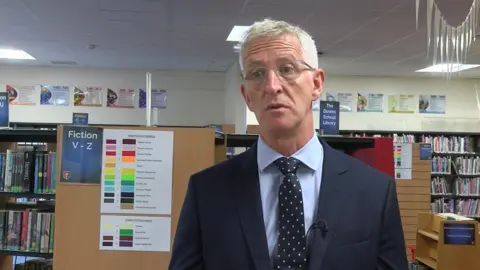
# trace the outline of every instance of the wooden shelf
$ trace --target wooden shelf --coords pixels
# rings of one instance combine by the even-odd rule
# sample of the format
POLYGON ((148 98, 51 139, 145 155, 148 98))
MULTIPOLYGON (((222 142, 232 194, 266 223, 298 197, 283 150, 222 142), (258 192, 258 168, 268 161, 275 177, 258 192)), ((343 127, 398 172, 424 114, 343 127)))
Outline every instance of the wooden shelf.
POLYGON ((424 230, 420 229, 419 231, 418 229, 418 233, 424 236, 431 238, 433 240, 437 241, 439 240, 439 236, 438 233, 432 232, 428 232, 424 230))
POLYGON ((4 250, 0 250, 0 256, 14 256, 27 257, 46 258, 53 258, 53 253, 46 253, 34 252, 24 251, 4 250))
POLYGON ((422 213, 418 215, 418 226, 416 244, 416 260, 434 269, 439 270, 461 269, 464 270, 478 270, 478 265, 480 265, 480 258, 478 255, 480 251, 480 247, 478 243, 480 236, 478 222, 450 214, 440 214, 422 213))
POLYGON ((437 269, 437 264, 436 260, 426 257, 418 256, 415 258, 420 262, 424 264, 433 269, 437 269))

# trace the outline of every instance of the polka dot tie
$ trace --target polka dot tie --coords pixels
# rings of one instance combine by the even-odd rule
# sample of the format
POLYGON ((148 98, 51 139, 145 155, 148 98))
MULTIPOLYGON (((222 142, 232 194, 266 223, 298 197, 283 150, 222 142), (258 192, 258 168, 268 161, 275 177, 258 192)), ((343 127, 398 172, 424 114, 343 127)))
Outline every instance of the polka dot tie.
POLYGON ((279 189, 279 231, 277 249, 277 261, 276 265, 278 269, 289 268, 304 268, 307 262, 305 229, 303 201, 300 183, 296 174, 297 169, 301 162, 294 158, 288 158, 284 157, 276 160, 274 163, 282 173, 284 177, 279 189))

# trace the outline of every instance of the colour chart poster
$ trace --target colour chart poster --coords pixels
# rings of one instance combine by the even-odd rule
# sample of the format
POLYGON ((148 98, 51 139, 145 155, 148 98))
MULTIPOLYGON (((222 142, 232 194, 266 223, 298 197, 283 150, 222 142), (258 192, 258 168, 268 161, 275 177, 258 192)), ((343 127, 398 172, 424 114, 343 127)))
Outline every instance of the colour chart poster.
POLYGON ((101 188, 102 192, 101 199, 101 213, 149 214, 171 214, 173 159, 173 131, 129 130, 104 129, 103 136, 103 143, 101 188))
POLYGON ((135 251, 155 251, 166 252, 170 251, 171 233, 171 217, 156 217, 134 216, 118 216, 102 215, 100 227, 100 250, 135 251))

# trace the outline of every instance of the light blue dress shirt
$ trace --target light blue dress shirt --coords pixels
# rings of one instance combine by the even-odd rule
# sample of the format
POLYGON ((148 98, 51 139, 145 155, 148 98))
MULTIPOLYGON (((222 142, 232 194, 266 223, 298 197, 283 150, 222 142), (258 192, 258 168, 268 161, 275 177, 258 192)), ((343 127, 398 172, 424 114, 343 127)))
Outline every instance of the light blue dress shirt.
MULTIPOLYGON (((272 259, 274 257, 275 247, 277 243, 278 227, 278 192, 283 176, 273 163, 277 159, 283 156, 264 143, 259 136, 257 147, 257 158, 262 206, 263 212, 264 222, 268 244, 269 253, 272 259)), ((304 209, 305 227, 306 233, 315 220, 316 213, 320 188, 324 155, 323 147, 316 136, 313 136, 305 146, 291 156, 301 161, 302 164, 297 171, 297 175, 302 188, 302 192, 304 209)))

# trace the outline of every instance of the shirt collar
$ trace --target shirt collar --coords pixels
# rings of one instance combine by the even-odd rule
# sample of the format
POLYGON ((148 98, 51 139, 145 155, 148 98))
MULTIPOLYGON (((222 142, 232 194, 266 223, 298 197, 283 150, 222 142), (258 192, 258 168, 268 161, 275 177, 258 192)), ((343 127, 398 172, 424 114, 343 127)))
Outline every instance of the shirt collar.
MULTIPOLYGON (((319 140, 315 134, 307 143, 307 144, 291 156, 301 161, 305 165, 314 171, 320 168, 323 162, 324 153, 323 148, 319 140)), ((257 157, 258 169, 262 172, 277 159, 283 157, 282 155, 264 143, 259 135, 257 146, 257 157)))

